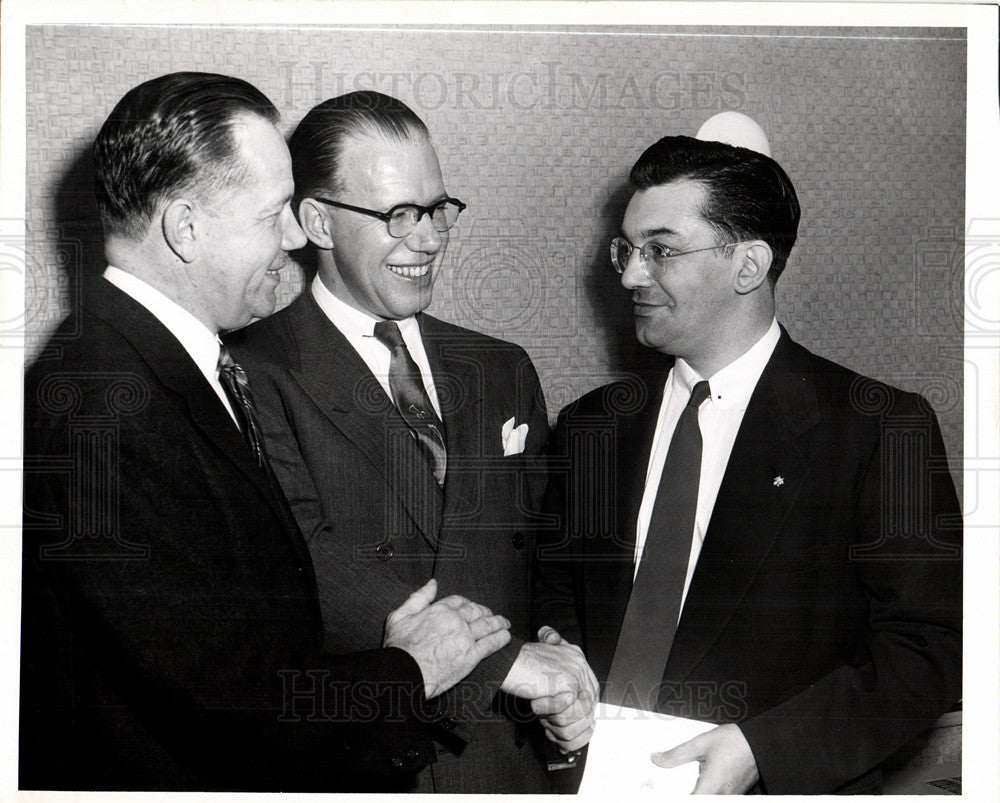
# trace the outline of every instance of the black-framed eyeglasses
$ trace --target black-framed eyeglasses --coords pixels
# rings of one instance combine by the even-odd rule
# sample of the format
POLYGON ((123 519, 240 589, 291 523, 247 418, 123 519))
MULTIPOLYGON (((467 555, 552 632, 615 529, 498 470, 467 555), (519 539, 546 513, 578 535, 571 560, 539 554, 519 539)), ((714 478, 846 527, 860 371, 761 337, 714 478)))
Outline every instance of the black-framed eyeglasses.
POLYGON ((655 241, 651 241, 638 248, 623 237, 616 237, 611 242, 610 249, 612 265, 618 274, 623 274, 634 251, 638 250, 642 261, 646 263, 650 262, 660 269, 665 268, 671 259, 687 255, 741 244, 749 241, 738 241, 685 251, 678 251, 655 241))
POLYGON ((429 215, 433 226, 437 232, 447 231, 454 226, 461 212, 467 208, 466 204, 455 198, 447 197, 429 206, 423 206, 416 204, 399 204, 384 212, 364 208, 313 195, 310 197, 325 204, 373 217, 386 222, 390 237, 401 238, 408 236, 417 226, 424 215, 429 215))

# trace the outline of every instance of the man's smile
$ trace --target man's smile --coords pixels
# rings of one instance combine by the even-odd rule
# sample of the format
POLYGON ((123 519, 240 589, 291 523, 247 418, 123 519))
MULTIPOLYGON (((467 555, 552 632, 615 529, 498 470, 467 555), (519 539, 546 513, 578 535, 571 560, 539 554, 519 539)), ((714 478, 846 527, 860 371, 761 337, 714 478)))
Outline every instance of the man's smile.
POLYGON ((402 265, 386 264, 385 267, 391 272, 398 276, 405 278, 420 278, 427 275, 433 260, 419 265, 402 265))

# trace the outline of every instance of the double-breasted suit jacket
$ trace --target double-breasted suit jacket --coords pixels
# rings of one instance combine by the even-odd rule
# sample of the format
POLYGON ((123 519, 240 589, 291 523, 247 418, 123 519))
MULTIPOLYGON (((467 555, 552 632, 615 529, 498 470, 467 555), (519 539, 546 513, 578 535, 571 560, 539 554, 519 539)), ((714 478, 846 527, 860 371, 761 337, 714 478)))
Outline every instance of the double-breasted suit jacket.
MULTIPOLYGON (((770 793, 828 793, 865 774, 950 707, 961 695, 961 516, 936 419, 925 399, 861 376, 806 351, 783 333, 753 393, 731 452, 665 670, 659 708, 669 713, 716 722, 738 722, 757 760, 763 788, 770 793)), ((599 388, 563 409, 552 441, 550 486, 545 509, 562 523, 540 537, 538 617, 578 639, 601 682, 606 680, 632 585, 637 516, 668 364, 662 371, 599 388)))
POLYGON ((253 383, 272 465, 307 539, 316 567, 328 649, 366 649, 380 643, 386 614, 426 580, 436 577, 441 594, 459 593, 511 619, 513 640, 432 707, 427 715, 453 734, 418 789, 450 792, 541 791, 548 788, 543 767, 526 733, 524 708, 497 691, 528 632, 533 510, 537 510, 545 478, 540 456, 549 433, 544 402, 534 367, 523 348, 420 314, 417 318, 441 407, 447 450, 447 476, 442 490, 389 396, 348 341, 327 318, 308 291, 287 308, 226 338, 236 358, 244 365, 253 383), (504 427, 512 418, 514 428, 528 425, 523 451, 505 456, 504 427))

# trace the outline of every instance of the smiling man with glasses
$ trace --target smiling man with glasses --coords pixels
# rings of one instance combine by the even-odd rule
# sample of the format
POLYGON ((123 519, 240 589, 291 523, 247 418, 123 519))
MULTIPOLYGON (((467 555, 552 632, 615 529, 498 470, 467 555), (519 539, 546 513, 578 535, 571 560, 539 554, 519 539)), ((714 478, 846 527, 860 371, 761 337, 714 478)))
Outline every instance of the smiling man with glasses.
POLYGON ((413 792, 549 792, 538 739, 543 733, 532 713, 540 714, 549 738, 566 751, 575 751, 589 740, 597 682, 578 649, 545 630, 545 643, 528 642, 530 575, 534 546, 529 518, 539 505, 545 477, 540 456, 548 435, 546 410, 535 369, 524 349, 444 322, 426 314, 451 233, 466 205, 446 192, 437 156, 424 123, 400 100, 375 92, 356 92, 324 101, 306 115, 290 139, 298 220, 315 250, 318 272, 309 289, 288 308, 230 337, 228 342, 251 376, 271 462, 308 541, 315 565, 329 649, 380 645, 386 615, 431 577, 445 594, 458 591, 510 619, 515 639, 425 712, 441 744, 435 763, 421 774, 413 792))
POLYGON ((652 759, 663 768, 699 760, 697 792, 798 794, 878 791, 880 762, 929 725, 961 697, 961 517, 936 418, 925 399, 861 376, 803 349, 776 321, 774 290, 796 238, 800 209, 791 180, 773 159, 742 147, 668 136, 646 150, 630 172, 632 195, 611 251, 611 263, 631 297, 638 341, 664 354, 663 366, 651 375, 595 390, 563 410, 551 443, 553 467, 545 511, 563 523, 550 550, 540 552, 538 617, 581 645, 598 676, 606 702, 718 723, 718 727, 652 759), (599 506, 607 499, 617 500, 613 511, 599 506))

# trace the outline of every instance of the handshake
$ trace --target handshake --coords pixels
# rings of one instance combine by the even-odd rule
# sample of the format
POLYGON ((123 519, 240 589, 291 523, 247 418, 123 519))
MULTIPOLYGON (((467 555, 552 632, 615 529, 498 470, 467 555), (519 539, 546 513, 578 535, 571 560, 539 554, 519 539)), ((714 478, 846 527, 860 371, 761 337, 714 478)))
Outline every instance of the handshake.
MULTIPOLYGON (((431 698, 445 692, 464 678, 482 660, 510 642, 510 622, 481 605, 455 594, 434 602, 438 584, 432 579, 387 616, 383 646, 404 649, 419 665, 424 680, 426 697, 431 698)), ((551 627, 539 629, 538 642, 524 644, 501 686, 504 692, 531 701, 532 710, 539 716, 548 738, 566 753, 580 749, 589 742, 594 728, 594 714, 599 692, 597 680, 578 647, 567 642, 551 627)))

